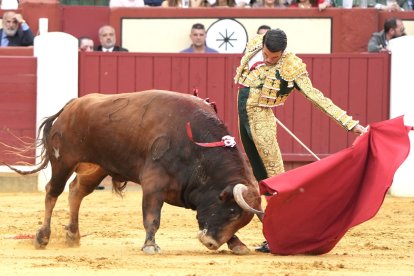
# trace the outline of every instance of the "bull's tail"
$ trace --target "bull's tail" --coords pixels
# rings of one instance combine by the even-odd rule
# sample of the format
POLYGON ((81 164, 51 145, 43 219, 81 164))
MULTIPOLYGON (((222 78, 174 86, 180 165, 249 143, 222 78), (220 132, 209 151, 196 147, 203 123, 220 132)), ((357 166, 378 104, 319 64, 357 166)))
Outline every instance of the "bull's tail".
POLYGON ((47 139, 49 135, 54 122, 59 116, 63 111, 68 104, 73 101, 73 99, 67 103, 60 111, 55 114, 51 116, 46 118, 41 124, 38 129, 38 135, 34 147, 42 147, 40 155, 41 159, 37 167, 32 170, 28 171, 21 170, 14 167, 4 162, 0 162, 2 164, 6 166, 12 170, 22 175, 27 175, 35 173, 41 170, 46 168, 50 160, 49 155, 47 151, 47 139), (40 135, 42 132, 42 137, 40 140, 40 135))

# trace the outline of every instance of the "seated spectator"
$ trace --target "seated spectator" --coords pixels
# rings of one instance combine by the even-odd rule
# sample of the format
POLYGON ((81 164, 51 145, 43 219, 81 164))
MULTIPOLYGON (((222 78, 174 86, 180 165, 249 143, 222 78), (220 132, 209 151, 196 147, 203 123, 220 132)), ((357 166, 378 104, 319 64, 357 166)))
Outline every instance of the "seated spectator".
POLYGON ((115 30, 112 26, 106 25, 100 28, 98 33, 99 35, 99 39, 101 44, 97 47, 96 51, 110 52, 119 51, 124 51, 128 52, 128 50, 119 46, 116 45, 116 39, 115 30))
MULTIPOLYGON (((400 3, 395 0, 376 0, 375 3, 376 3, 374 7, 377 9, 387 11, 401 11, 405 10, 401 8, 399 4, 400 3)), ((403 2, 402 0, 401 2, 403 2)))
MULTIPOLYGON (((163 7, 178 7, 182 8, 183 6, 183 1, 181 0, 164 0, 161 5, 163 7)), ((206 3, 208 3, 204 0, 186 0, 189 2, 187 2, 189 6, 187 7, 206 7, 206 3)))
POLYGON ((330 6, 331 6, 330 1, 331 0, 296 0, 298 1, 293 1, 290 5, 290 7, 304 8, 308 8, 317 7, 320 11, 325 9, 330 6))
POLYGON ((401 0, 397 2, 399 3, 399 6, 403 9, 401 10, 410 11, 414 10, 414 0, 401 0))
POLYGON ((94 50, 94 41, 89 37, 80 37, 78 40, 78 47, 80 52, 93 52, 94 50))
POLYGON ((210 7, 250 7, 250 0, 207 0, 210 7))
POLYGON ((285 7, 284 3, 280 0, 260 0, 253 3, 252 7, 257 8, 281 8, 285 7))
POLYGON ((190 0, 190 7, 204 7, 209 6, 208 1, 204 0, 190 0))
POLYGON ((144 0, 144 4, 147 6, 154 7, 161 6, 163 2, 163 0, 144 0))
POLYGON ((257 30, 257 34, 265 34, 269 29, 270 31, 271 27, 267 25, 262 25, 260 26, 259 26, 257 30))
POLYGON ((161 5, 163 7, 182 7, 182 0, 164 0, 161 5))
POLYGON ((392 17, 394 18, 387 19, 384 23, 384 28, 382 31, 373 33, 368 43, 368 52, 389 52, 388 44, 391 39, 399 37, 405 35, 405 28, 403 24, 402 20, 392 17))
POLYGON ((144 0, 110 0, 109 3, 109 7, 145 7, 144 0))
POLYGON ((190 36, 192 43, 190 47, 185 49, 180 52, 182 53, 218 53, 218 51, 208 47, 206 44, 206 31, 204 25, 200 23, 197 23, 192 25, 190 36))
POLYGON ((21 14, 12 11, 8 11, 3 14, 2 21, 2 27, 0 30, 0 47, 15 46, 32 46, 34 41, 34 36, 30 28, 23 18, 21 14))

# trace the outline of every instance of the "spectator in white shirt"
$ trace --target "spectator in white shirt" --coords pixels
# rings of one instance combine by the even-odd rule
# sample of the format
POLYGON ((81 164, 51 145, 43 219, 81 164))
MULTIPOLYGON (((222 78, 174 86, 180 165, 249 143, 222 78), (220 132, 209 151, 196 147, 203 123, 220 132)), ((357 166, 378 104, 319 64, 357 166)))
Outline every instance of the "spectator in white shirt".
POLYGON ((110 0, 109 5, 109 7, 145 7, 144 0, 110 0))

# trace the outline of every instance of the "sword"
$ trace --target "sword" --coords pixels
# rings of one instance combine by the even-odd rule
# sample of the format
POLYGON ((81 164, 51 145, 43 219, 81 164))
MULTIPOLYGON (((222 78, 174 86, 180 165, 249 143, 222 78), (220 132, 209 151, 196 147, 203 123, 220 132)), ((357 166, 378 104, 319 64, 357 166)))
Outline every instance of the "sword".
POLYGON ((289 134, 301 145, 317 160, 320 160, 320 158, 310 149, 296 136, 277 118, 276 117, 276 122, 283 128, 284 128, 287 133, 289 134))

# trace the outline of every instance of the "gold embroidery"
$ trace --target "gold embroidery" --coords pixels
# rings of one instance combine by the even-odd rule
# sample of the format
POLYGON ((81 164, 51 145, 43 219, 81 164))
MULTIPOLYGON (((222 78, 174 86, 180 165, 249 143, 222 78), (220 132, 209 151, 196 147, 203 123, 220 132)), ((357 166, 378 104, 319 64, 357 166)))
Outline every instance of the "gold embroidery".
POLYGON ((261 88, 260 94, 261 96, 258 100, 257 105, 265 107, 272 107, 283 104, 288 97, 285 95, 279 95, 281 80, 277 79, 276 72, 279 71, 281 79, 287 81, 287 87, 291 89, 294 87, 294 80, 301 75, 307 75, 306 66, 302 61, 302 60, 292 53, 284 53, 281 58, 275 66, 271 66, 263 65, 249 72, 248 61, 262 48, 262 43, 255 38, 254 42, 248 47, 249 51, 243 58, 241 64, 238 69, 238 73, 236 74, 235 81, 244 86, 252 88, 261 88))
POLYGON ((279 146, 276 139, 277 131, 275 118, 272 109, 265 107, 256 106, 259 96, 258 89, 251 89, 247 103, 246 108, 247 113, 252 136, 254 142, 267 173, 269 177, 280 174, 284 172, 284 167, 282 157, 279 146))
POLYGON ((307 75, 306 66, 306 64, 298 57, 292 53, 287 53, 283 56, 285 57, 279 61, 280 71, 281 78, 287 81, 288 81, 288 87, 293 87, 293 81, 297 78, 302 75, 307 75))
POLYGON ((350 130, 357 125, 359 121, 352 120, 352 117, 346 114, 346 112, 334 104, 330 99, 326 97, 317 89, 312 86, 310 79, 306 76, 302 76, 298 78, 297 77, 296 82, 299 87, 302 94, 316 106, 343 127, 348 130, 350 130))
POLYGON ((242 58, 239 66, 236 70, 236 74, 234 78, 234 82, 237 84, 238 83, 242 84, 244 80, 242 76, 245 70, 249 71, 250 67, 249 69, 248 63, 253 56, 262 49, 263 37, 263 35, 258 35, 255 37, 247 44, 244 56, 242 58))

